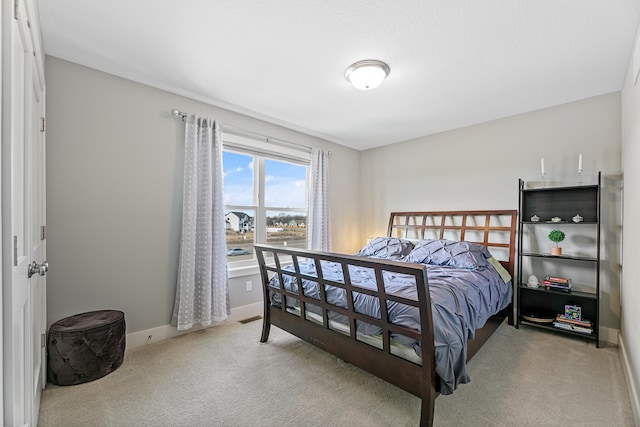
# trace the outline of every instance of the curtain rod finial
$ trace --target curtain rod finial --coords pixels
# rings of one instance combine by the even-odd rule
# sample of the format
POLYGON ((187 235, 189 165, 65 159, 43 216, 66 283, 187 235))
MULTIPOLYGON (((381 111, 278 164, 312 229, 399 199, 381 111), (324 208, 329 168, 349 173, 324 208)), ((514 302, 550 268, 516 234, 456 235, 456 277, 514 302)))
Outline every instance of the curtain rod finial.
POLYGON ((171 113, 173 116, 180 117, 184 120, 187 116, 187 114, 175 108, 171 110, 171 113))

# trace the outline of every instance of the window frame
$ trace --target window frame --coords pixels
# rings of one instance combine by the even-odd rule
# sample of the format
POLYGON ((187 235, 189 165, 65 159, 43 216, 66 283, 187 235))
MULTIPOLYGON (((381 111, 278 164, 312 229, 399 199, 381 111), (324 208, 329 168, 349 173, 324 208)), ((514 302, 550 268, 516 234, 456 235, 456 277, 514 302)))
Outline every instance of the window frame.
MULTIPOLYGON (((224 204, 224 212, 253 210, 255 214, 254 221, 254 243, 267 243, 267 212, 275 210, 294 213, 305 213, 307 218, 307 227, 308 227, 311 172, 311 151, 301 146, 295 148, 287 145, 279 144, 270 139, 266 141, 256 138, 230 133, 223 133, 223 151, 230 152, 242 155, 253 156, 253 205, 242 205, 224 204), (305 208, 295 208, 271 206, 265 206, 265 191, 266 181, 265 160, 271 160, 286 162, 305 167, 306 171, 305 208)), ((252 250, 252 259, 234 261, 227 258, 228 270, 239 270, 257 266, 257 260, 252 250)))

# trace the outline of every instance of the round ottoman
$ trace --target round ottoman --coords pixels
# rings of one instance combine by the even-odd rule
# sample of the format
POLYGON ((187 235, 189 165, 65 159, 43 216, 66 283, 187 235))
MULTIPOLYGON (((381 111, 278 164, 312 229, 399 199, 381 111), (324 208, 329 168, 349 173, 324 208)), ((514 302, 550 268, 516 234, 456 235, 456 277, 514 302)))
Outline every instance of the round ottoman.
POLYGON ((119 367, 123 362, 126 339, 125 333, 126 329, 124 312, 116 310, 100 310, 74 315, 60 320, 51 325, 48 336, 48 382, 59 385, 73 385, 93 381, 110 373, 119 367))

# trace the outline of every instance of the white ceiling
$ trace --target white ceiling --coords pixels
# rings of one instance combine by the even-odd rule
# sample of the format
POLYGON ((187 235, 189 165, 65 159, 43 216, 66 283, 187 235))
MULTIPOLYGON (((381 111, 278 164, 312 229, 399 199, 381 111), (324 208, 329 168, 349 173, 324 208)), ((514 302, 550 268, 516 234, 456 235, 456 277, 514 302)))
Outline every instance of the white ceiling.
POLYGON ((38 0, 45 50, 47 54, 259 118, 360 150, 414 138, 620 90, 631 54, 640 12, 639 0, 299 0, 188 0, 38 0), (343 75, 350 64, 361 59, 381 59, 392 67, 388 79, 376 90, 362 91, 352 88, 343 75))

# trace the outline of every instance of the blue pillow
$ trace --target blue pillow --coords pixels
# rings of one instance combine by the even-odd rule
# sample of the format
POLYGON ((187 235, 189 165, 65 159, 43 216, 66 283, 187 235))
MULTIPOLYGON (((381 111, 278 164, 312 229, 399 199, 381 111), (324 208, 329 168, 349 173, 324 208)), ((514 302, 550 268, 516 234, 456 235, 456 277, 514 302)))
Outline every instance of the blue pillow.
POLYGON ((476 270, 484 270, 487 265, 487 259, 492 256, 486 247, 480 244, 463 241, 437 240, 422 240, 417 243, 412 251, 403 260, 409 262, 420 263, 476 270))
POLYGON ((355 255, 394 260, 398 260, 409 254, 413 248, 413 243, 410 241, 405 239, 386 237, 378 237, 373 239, 355 255))

